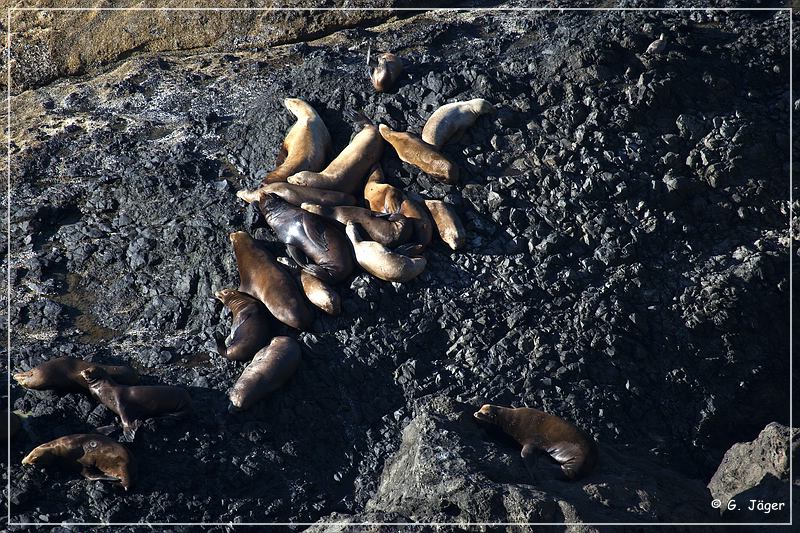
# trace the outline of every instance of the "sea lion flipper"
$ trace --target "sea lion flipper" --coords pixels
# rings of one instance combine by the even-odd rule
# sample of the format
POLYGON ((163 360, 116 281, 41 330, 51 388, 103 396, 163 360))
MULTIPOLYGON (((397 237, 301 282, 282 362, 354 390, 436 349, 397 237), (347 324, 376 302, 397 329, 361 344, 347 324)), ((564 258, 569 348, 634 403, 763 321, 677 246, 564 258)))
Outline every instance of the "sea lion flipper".
POLYGON ((392 251, 395 253, 406 256, 411 257, 420 257, 424 249, 424 248, 421 244, 415 243, 408 243, 397 247, 392 251))
POLYGON ((303 216, 303 224, 304 230, 308 238, 317 246, 328 252, 328 243, 325 231, 325 225, 316 217, 310 216, 310 214, 303 216))
POLYGON ((308 259, 301 249, 293 245, 288 245, 287 243, 286 247, 287 253, 290 257, 297 265, 301 267, 309 263, 308 259))
POLYGON ((94 467, 84 466, 81 471, 81 475, 85 478, 91 481, 120 481, 119 477, 111 476, 107 475, 98 470, 94 467))
POLYGON ((286 144, 284 140, 276 156, 275 166, 277 167, 284 163, 288 155, 288 149, 286 144))

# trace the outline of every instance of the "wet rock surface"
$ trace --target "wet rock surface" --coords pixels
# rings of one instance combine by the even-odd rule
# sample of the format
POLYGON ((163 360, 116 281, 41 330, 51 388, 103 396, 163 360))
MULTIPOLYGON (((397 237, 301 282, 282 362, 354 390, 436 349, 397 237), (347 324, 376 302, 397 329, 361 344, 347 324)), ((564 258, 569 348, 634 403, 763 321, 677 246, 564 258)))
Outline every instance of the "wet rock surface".
MULTIPOLYGON (((12 389, 11 408, 27 415, 11 450, 12 521, 331 521, 336 517, 399 518, 524 517, 649 519, 671 513, 673 501, 656 500, 634 512, 626 509, 666 491, 641 470, 658 469, 672 485, 699 496, 732 443, 751 440, 772 420, 788 424, 788 102, 788 17, 785 13, 518 13, 442 12, 419 15, 379 26, 344 29, 320 40, 250 51, 134 55, 93 76, 58 80, 12 99, 11 313, 13 370, 24 370, 60 354, 135 366, 145 382, 188 386, 197 413, 189 422, 149 422, 128 446, 139 462, 139 478, 131 494, 63 472, 18 467, 25 453, 43 441, 113 423, 113 414, 87 397, 12 389), (253 210, 236 199, 236 189, 255 186, 270 169, 292 118, 280 104, 285 97, 303 97, 319 111, 331 132, 335 152, 345 147, 353 130, 341 111, 352 108, 394 128, 419 133, 432 110, 449 101, 485 97, 498 108, 443 151, 460 166, 462 183, 446 187, 402 163, 388 147, 381 163, 392 184, 454 204, 469 234, 464 250, 454 254, 440 241, 427 252, 428 268, 417 280, 398 286, 358 273, 340 286, 343 314, 335 318, 319 315, 311 331, 294 335, 304 348, 301 367, 285 387, 247 413, 227 413, 227 392, 245 366, 217 355, 215 337, 226 335, 230 317, 213 298, 213 290, 239 285, 228 233, 243 229, 286 254, 253 210), (533 406, 564 417, 593 434, 608 454, 595 479, 577 485, 531 482, 519 476, 519 452, 456 416, 456 405, 485 403, 533 406), (446 478, 460 488, 459 501, 408 502, 392 480, 421 481, 430 464, 397 471, 414 445, 454 448, 446 478), (366 42, 405 57, 408 73, 394 94, 374 94, 365 73, 366 42), (642 53, 662 31, 671 37, 664 54, 650 57, 642 53), (612 466, 622 464, 635 482, 626 485, 612 466), (422 400, 441 406, 433 411, 420 408, 422 400), (469 499, 480 492, 492 505, 469 499)), ((681 510, 689 519, 714 520, 707 500, 681 510)), ((424 489, 432 496, 442 493, 442 480, 424 489)))

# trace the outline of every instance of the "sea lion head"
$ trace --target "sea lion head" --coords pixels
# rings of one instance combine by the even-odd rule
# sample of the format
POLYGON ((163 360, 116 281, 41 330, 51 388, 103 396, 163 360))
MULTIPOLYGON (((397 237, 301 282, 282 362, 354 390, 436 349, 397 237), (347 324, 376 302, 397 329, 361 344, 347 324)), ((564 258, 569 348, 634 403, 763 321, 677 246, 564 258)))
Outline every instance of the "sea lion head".
POLYGON ((79 373, 86 381, 90 385, 108 377, 108 375, 102 368, 95 366, 90 366, 79 373))
POLYGON ((33 369, 16 373, 12 377, 22 386, 29 389, 36 389, 42 385, 43 379, 42 373, 35 368, 33 369))
POLYGON ((484 404, 479 410, 475 412, 473 416, 477 419, 481 421, 494 424, 498 424, 498 420, 499 412, 500 408, 498 406, 489 404, 484 404))
POLYGON ((484 99, 477 98, 472 100, 469 102, 472 110, 474 113, 480 115, 480 114, 495 113, 496 111, 495 107, 488 101, 484 99))
POLYGON ((234 295, 236 291, 234 289, 226 288, 216 291, 214 294, 216 299, 223 303, 224 303, 228 300, 234 295))

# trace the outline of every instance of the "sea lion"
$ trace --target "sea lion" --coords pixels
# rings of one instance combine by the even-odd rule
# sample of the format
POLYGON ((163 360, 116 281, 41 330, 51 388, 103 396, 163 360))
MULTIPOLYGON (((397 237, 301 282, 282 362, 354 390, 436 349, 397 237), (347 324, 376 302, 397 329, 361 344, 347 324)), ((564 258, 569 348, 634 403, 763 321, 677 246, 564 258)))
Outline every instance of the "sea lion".
POLYGON ((125 433, 135 430, 143 420, 156 417, 163 418, 180 418, 191 414, 192 408, 191 399, 186 389, 176 386, 158 385, 142 385, 130 386, 117 384, 100 367, 90 367, 80 372, 89 385, 90 392, 97 400, 119 416, 125 433))
POLYGON ((434 112, 427 121, 423 129, 421 138, 425 142, 438 149, 451 140, 458 140, 467 128, 471 127, 480 115, 493 112, 494 108, 492 104, 484 99, 477 98, 472 100, 455 102, 443 105, 434 112))
POLYGON ((285 107, 298 119, 290 129, 282 145, 276 160, 277 167, 263 179, 262 185, 284 181, 288 176, 304 170, 318 171, 324 168, 331 145, 331 138, 327 128, 319 115, 307 102, 297 98, 286 98, 283 102, 285 107))
POLYGON ((227 288, 215 292, 215 297, 231 310, 233 317, 230 333, 220 348, 220 354, 230 360, 245 361, 251 359, 257 351, 267 345, 270 339, 270 331, 269 318, 266 307, 257 299, 245 293, 232 289, 227 288))
POLYGON ((349 206, 323 206, 307 203, 303 203, 301 208, 310 212, 338 222, 344 225, 351 221, 359 224, 369 236, 371 240, 390 247, 400 244, 408 240, 413 230, 413 222, 400 213, 377 213, 365 208, 349 206))
POLYGON ((233 245, 240 281, 239 291, 259 299, 267 308, 273 316, 283 323, 300 330, 308 329, 314 318, 313 312, 304 299, 295 280, 282 268, 267 250, 245 232, 241 231, 229 234, 233 245))
POLYGON ((346 226, 346 232, 353 245, 357 261, 362 268, 379 279, 392 282, 404 282, 413 279, 423 271, 426 265, 426 259, 422 257, 411 257, 398 253, 393 252, 384 246, 376 242, 362 240, 357 225, 349 221, 346 226))
POLYGON ((414 233, 412 241, 418 243, 420 251, 426 248, 432 239, 434 222, 430 215, 421 198, 417 195, 410 193, 404 195, 403 201, 400 207, 399 212, 411 220, 414 226, 414 233))
MULTIPOLYGON (((370 78, 374 87, 377 92, 384 92, 391 89, 402 75, 404 70, 402 62, 396 55, 387 52, 380 55, 377 60, 377 65, 370 71, 370 78)), ((369 52, 366 63, 371 67, 369 52)))
POLYGON ((289 203, 298 206, 305 202, 323 205, 353 205, 357 202, 352 195, 335 191, 280 182, 269 184, 253 191, 241 190, 237 192, 237 196, 248 203, 257 202, 263 194, 273 193, 279 196, 289 203))
POLYGON ((558 417, 533 408, 509 408, 486 404, 473 414, 476 419, 499 426, 503 431, 512 437, 522 446, 521 456, 527 461, 534 460, 538 453, 546 453, 561 466, 561 470, 568 479, 575 480, 588 474, 597 462, 597 446, 593 439, 583 431, 558 417))
POLYGON ((363 178, 369 170, 381 157, 384 143, 376 127, 364 117, 350 112, 350 116, 362 127, 344 150, 321 172, 301 171, 287 178, 288 183, 292 184, 331 190, 352 194, 360 188, 363 178))
POLYGON ((438 200, 430 200, 426 199, 424 202, 427 209, 434 221, 441 238, 451 249, 456 250, 464 245, 466 238, 466 232, 453 206, 442 201, 438 200))
POLYGON ((326 283, 338 283, 347 277, 353 269, 352 253, 347 239, 341 232, 323 218, 287 203, 275 194, 262 195, 259 206, 266 221, 281 241, 287 245, 287 252, 302 268, 326 283), (308 259, 315 264, 306 264, 308 259))
POLYGON ((278 261, 300 277, 301 285, 306 296, 312 304, 326 313, 333 316, 338 316, 341 312, 341 299, 338 293, 330 286, 304 270, 292 259, 285 257, 279 257, 278 261))
POLYGON ((293 338, 280 336, 274 338, 268 346, 260 350, 244 370, 230 392, 229 397, 233 410, 243 410, 248 408, 271 392, 279 388, 295 373, 301 358, 301 352, 300 345, 293 338))
POLYGON ((399 212, 403 201, 403 194, 401 190, 389 184, 385 183, 385 178, 380 164, 377 164, 372 167, 365 186, 364 193, 364 197, 371 211, 387 213, 395 213, 399 212))
POLYGON ((380 135, 393 146, 398 156, 401 160, 417 167, 427 174, 446 184, 456 184, 459 176, 458 166, 430 145, 415 136, 405 132, 396 132, 384 124, 379 124, 380 135))
POLYGON ((60 393, 82 392, 88 393, 89 386, 80 374, 81 371, 91 366, 100 367, 110 376, 119 383, 132 385, 138 382, 139 376, 136 370, 127 366, 103 365, 68 356, 64 356, 46 361, 29 370, 15 373, 13 377, 23 387, 36 390, 54 390, 60 393))
POLYGON ((34 465, 47 466, 55 464, 72 468, 79 468, 82 476, 90 480, 105 480, 118 482, 127 492, 131 486, 134 472, 134 465, 132 457, 125 447, 119 443, 105 436, 96 434, 75 434, 61 437, 36 447, 22 459, 22 465, 34 465))

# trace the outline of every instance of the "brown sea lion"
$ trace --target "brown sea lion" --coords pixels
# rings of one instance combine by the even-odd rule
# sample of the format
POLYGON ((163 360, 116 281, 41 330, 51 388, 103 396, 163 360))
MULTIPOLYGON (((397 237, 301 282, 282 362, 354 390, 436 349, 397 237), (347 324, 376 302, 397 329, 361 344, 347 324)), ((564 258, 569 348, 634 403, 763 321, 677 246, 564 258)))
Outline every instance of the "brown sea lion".
POLYGON ((263 194, 273 193, 279 196, 289 203, 298 206, 305 202, 323 205, 353 205, 357 202, 352 195, 336 191, 290 184, 282 183, 273 183, 252 191, 241 190, 237 192, 237 196, 248 203, 257 202, 263 194))
POLYGON ((308 329, 314 320, 313 312, 306 302, 296 282, 277 262, 267 250, 245 232, 239 231, 230 234, 240 278, 240 285, 238 290, 258 299, 264 304, 273 316, 283 323, 300 330, 308 329))
POLYGON ((149 386, 140 385, 132 386, 116 384, 100 367, 90 367, 80 372, 89 385, 90 392, 97 400, 119 416, 125 433, 136 429, 141 422, 149 418, 179 418, 190 415, 192 411, 191 399, 186 389, 175 386, 149 386))
POLYGON ((247 409, 270 393, 281 387, 296 371, 301 358, 301 347, 293 338, 280 336, 274 338, 269 345, 258 352, 242 373, 229 394, 232 409, 237 410, 247 409))
POLYGON ((288 183, 302 186, 333 190, 351 194, 360 189, 362 181, 369 170, 381 157, 384 143, 376 127, 363 116, 356 116, 350 113, 362 130, 356 134, 346 148, 321 172, 301 171, 287 178, 288 183))
POLYGON ((434 222, 423 201, 419 196, 412 193, 405 194, 399 212, 411 220, 414 226, 414 233, 412 242, 416 242, 419 246, 419 250, 422 250, 428 246, 432 239, 433 233, 434 222))
POLYGON ((350 221, 359 224, 368 235, 371 240, 387 246, 392 247, 407 241, 413 231, 413 222, 400 213, 377 213, 367 209, 351 206, 326 206, 304 203, 301 208, 310 212, 338 222, 345 225, 350 221))
POLYGON ((597 446, 593 439, 583 431, 558 417, 533 408, 509 408, 487 404, 473 414, 476 419, 499 426, 502 430, 523 446, 521 455, 526 462, 535 460, 537 454, 545 452, 561 466, 561 470, 568 479, 574 480, 584 476, 590 472, 597 462, 597 446))
POLYGON ((441 238, 451 249, 456 250, 464 245, 466 238, 466 232, 461 221, 452 205, 439 200, 430 200, 426 199, 424 202, 427 209, 434 221, 441 238))
POLYGON ((229 336, 225 340, 224 345, 220 345, 220 352, 226 359, 241 361, 250 360, 256 352, 268 344, 270 337, 269 315, 266 308, 258 299, 237 290, 225 288, 215 293, 215 297, 231 310, 233 319, 229 336))
POLYGON ((379 133, 387 142, 393 146, 398 156, 401 160, 417 167, 427 174, 446 184, 457 184, 459 174, 458 166, 430 145, 415 136, 405 132, 396 132, 384 124, 379 124, 379 133))
POLYGON ((304 170, 318 171, 324 168, 331 145, 331 138, 327 128, 319 115, 307 102, 296 98, 286 98, 283 103, 285 107, 298 119, 289 131, 282 145, 276 161, 277 167, 263 179, 262 185, 284 181, 288 176, 304 170))
POLYGON ((75 469, 79 468, 82 476, 90 480, 105 480, 118 482, 126 491, 130 489, 135 469, 132 457, 125 447, 119 443, 102 435, 94 434, 74 434, 61 437, 34 448, 22 461, 22 465, 37 465, 41 466, 58 465, 75 469))
POLYGON ((486 100, 478 98, 473 100, 454 102, 441 106, 430 116, 423 129, 421 138, 426 143, 438 149, 451 140, 457 141, 463 134, 466 129, 472 126, 480 115, 495 112, 492 104, 486 100))
POLYGON ((91 366, 100 367, 118 383, 129 384, 134 384, 138 382, 139 376, 137 371, 131 367, 123 366, 103 365, 68 356, 64 356, 46 361, 29 370, 15 373, 13 377, 23 387, 36 390, 54 390, 60 393, 82 392, 88 393, 88 385, 81 375, 81 371, 91 366))
POLYGON ((365 186, 364 193, 364 197, 372 211, 387 213, 399 213, 403 199, 403 192, 399 189, 389 184, 385 183, 385 178, 380 164, 377 164, 372 167, 365 186))
POLYGON ((326 283, 338 283, 347 277, 353 269, 352 252, 347 238, 329 222, 322 218, 290 204, 273 194, 262 195, 259 206, 266 221, 276 234, 281 242, 287 245, 287 252, 302 268, 326 283), (313 264, 306 264, 309 259, 313 264))
POLYGON ((392 282, 404 282, 413 279, 423 271, 426 265, 426 259, 422 257, 412 257, 397 253, 376 242, 362 240, 358 227, 353 222, 349 222, 346 227, 346 232, 353 245, 357 261, 362 268, 379 279, 392 282))
POLYGON ((340 296, 335 289, 304 270, 292 259, 285 257, 279 257, 278 262, 285 266, 295 274, 299 276, 303 290, 307 298, 312 304, 326 313, 333 316, 338 316, 341 312, 341 300, 340 296))
MULTIPOLYGON (((377 92, 383 92, 391 89, 402 75, 404 70, 402 62, 396 55, 387 52, 380 55, 377 60, 377 65, 370 71, 370 78, 374 87, 377 92)), ((370 62, 370 55, 368 52, 367 63, 370 67, 374 66, 370 62)))

